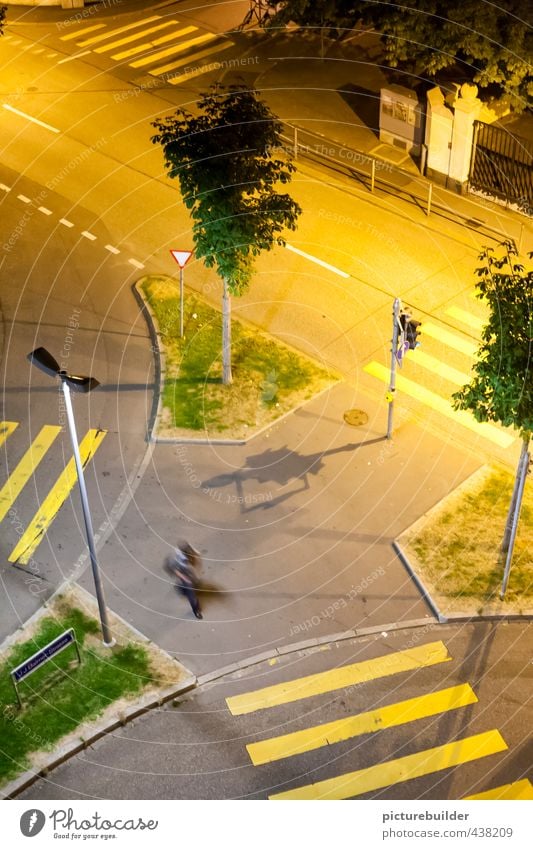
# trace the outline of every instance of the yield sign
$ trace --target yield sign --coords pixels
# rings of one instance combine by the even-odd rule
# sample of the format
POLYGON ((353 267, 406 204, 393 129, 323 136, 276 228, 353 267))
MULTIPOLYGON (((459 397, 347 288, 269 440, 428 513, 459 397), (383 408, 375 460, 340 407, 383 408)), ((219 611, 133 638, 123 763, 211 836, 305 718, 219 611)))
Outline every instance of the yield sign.
POLYGON ((180 268, 184 267, 192 255, 193 252, 191 251, 170 250, 170 252, 180 268))

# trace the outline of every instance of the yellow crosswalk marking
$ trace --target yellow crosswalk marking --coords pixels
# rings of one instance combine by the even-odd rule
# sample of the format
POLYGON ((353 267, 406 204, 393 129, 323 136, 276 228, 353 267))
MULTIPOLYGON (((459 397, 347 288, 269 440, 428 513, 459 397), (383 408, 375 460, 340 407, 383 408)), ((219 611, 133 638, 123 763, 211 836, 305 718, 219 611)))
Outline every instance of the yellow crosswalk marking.
MULTIPOLYGON (((507 448, 513 443, 515 438, 509 434, 488 423, 477 423, 471 414, 465 411, 455 411, 448 400, 427 389, 421 385, 397 373, 396 380, 397 390, 425 404, 443 415, 503 448, 507 448)), ((390 372, 386 367, 376 362, 371 362, 364 367, 364 371, 385 383, 389 384, 390 372)))
POLYGON ((379 763, 363 769, 269 796, 270 799, 283 800, 337 800, 346 799, 462 764, 503 751, 508 748, 500 733, 496 729, 389 761, 379 763))
MULTIPOLYGON (((106 24, 100 23, 102 24, 96 24, 92 26, 83 29, 83 35, 87 34, 87 33, 96 31, 106 27, 106 24)), ((61 37, 60 40, 65 41, 73 40, 80 37, 80 31, 78 30, 75 32, 73 32, 61 37)))
POLYGON ((493 788, 487 791, 465 797, 464 800, 533 800, 533 786, 527 778, 522 780, 493 788))
POLYGON ((456 306, 453 305, 445 310, 446 314, 464 324, 478 331, 482 329, 486 322, 482 319, 475 315, 456 306))
POLYGON ((118 61, 144 52, 160 45, 181 37, 197 30, 198 28, 194 26, 188 26, 178 30, 174 31, 151 41, 143 43, 127 50, 111 56, 112 59, 118 61))
POLYGON ((45 425, 24 455, 0 491, 0 521, 2 521, 9 509, 16 499, 61 430, 60 426, 45 425))
MULTIPOLYGON (((161 74, 167 73, 182 67, 193 61, 196 62, 212 54, 220 52, 233 46, 233 42, 227 41, 220 45, 212 46, 194 54, 194 58, 189 56, 163 66, 150 70, 149 73, 154 76, 161 74)), ((173 84, 184 81, 188 74, 178 76, 174 79, 168 80, 173 84)), ((194 71, 199 71, 195 67, 194 71)), ((203 67, 200 71, 204 72, 203 67)))
POLYGON ((130 30, 134 29, 161 19, 160 15, 155 15, 146 19, 139 21, 111 30, 109 30, 104 33, 86 40, 79 42, 78 45, 84 47, 100 42, 106 39, 130 30))
POLYGON ((178 25, 178 21, 170 20, 153 26, 140 32, 134 33, 112 42, 93 49, 95 53, 100 54, 132 42, 137 40, 142 37, 170 26, 178 25))
POLYGON ((452 367, 440 360, 418 349, 412 359, 413 364, 419 365, 439 376, 459 386, 462 386, 470 382, 471 376, 452 367))
MULTIPOLYGON (((32 519, 25 532, 14 549, 8 557, 8 561, 23 564, 27 564, 50 524, 68 496, 77 480, 74 458, 72 458, 67 465, 42 503, 39 510, 32 519)), ((96 451, 106 435, 106 431, 91 429, 87 433, 80 444, 79 449, 82 465, 86 466, 96 451)))
POLYGON ((14 431, 18 426, 18 422, 2 421, 0 424, 0 445, 2 445, 14 431))
POLYGON ((143 67, 159 60, 186 50, 194 45, 218 38, 216 34, 207 33, 186 41, 162 51, 157 52, 148 56, 130 63, 129 67, 136 68, 143 67))
POLYGON ((308 676, 281 683, 243 694, 227 698, 226 703, 232 715, 241 715, 295 701, 401 672, 428 666, 452 660, 442 640, 409 649, 389 654, 308 676))
POLYGON ((331 745, 357 736, 374 732, 475 703, 478 699, 469 684, 463 684, 382 707, 363 713, 255 743, 246 746, 252 762, 256 766, 316 749, 326 745, 331 745))
POLYGON ((448 346, 468 356, 474 356, 478 348, 478 343, 465 339, 441 327, 428 322, 424 322, 421 329, 423 334, 443 343, 448 346))

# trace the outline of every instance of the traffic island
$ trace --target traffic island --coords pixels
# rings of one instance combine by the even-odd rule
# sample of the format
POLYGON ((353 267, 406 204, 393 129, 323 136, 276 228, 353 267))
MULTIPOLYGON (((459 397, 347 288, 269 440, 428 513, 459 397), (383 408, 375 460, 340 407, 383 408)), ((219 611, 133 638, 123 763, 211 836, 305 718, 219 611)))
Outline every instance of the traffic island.
POLYGON ((197 683, 194 675, 117 616, 110 612, 109 619, 115 643, 112 647, 104 646, 94 598, 76 585, 55 595, 14 638, 10 638, 0 650, 0 795, 4 798, 13 797, 36 779, 112 730, 123 725, 136 716, 188 690, 197 683), (71 628, 76 641, 43 663, 41 655, 71 628), (31 658, 37 658, 40 664, 14 687, 11 673, 14 669, 24 667, 31 658))
POLYGON ((508 585, 504 599, 500 599, 505 560, 501 560, 500 549, 513 488, 514 478, 505 468, 491 466, 482 468, 411 526, 396 542, 396 547, 438 617, 444 619, 484 616, 508 617, 533 615, 533 492, 526 486, 508 585))
POLYGON ((265 333, 236 319, 232 319, 232 385, 222 384, 222 315, 199 296, 188 292, 184 300, 183 317, 184 336, 180 338, 180 296, 177 281, 165 276, 148 276, 136 283, 135 290, 145 303, 151 323, 155 349, 160 357, 160 396, 152 438, 158 441, 223 441, 244 442, 337 382, 339 376, 265 333))

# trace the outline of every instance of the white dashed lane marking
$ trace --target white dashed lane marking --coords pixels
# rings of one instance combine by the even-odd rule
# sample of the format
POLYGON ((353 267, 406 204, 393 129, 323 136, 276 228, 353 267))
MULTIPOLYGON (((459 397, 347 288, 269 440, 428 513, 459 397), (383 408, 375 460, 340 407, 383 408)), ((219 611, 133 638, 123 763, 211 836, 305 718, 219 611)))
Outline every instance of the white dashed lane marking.
POLYGON ((95 241, 97 238, 96 236, 88 231, 83 231, 82 230, 81 235, 91 241, 95 241))
POLYGON ((11 191, 11 187, 9 187, 2 183, 0 183, 0 190, 7 192, 9 192, 11 191))
POLYGON ((20 194, 16 197, 24 203, 28 204, 31 203, 31 199, 24 195, 20 194))
POLYGON ((42 127, 51 131, 55 133, 60 133, 60 130, 28 114, 17 109, 9 104, 3 103, 3 108, 27 120, 42 127))
POLYGON ((130 259, 128 261, 131 265, 138 269, 143 269, 145 266, 141 263, 134 259, 130 259))
POLYGON ((43 206, 39 206, 41 207, 38 207, 38 211, 47 216, 48 216, 52 215, 52 211, 47 208, 43 206))
POLYGON ((63 218, 62 217, 59 221, 59 223, 60 223, 68 228, 72 228, 74 225, 73 223, 63 218))
POLYGON ((113 246, 108 244, 104 246, 106 250, 116 255, 120 253, 120 250, 113 246))

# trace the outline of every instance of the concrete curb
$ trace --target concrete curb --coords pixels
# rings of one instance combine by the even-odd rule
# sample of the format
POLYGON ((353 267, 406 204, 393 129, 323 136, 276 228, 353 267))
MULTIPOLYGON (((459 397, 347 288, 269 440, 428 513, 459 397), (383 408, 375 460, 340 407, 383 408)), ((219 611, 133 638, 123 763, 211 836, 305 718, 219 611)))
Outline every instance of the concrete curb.
MULTIPOLYGON (((293 407, 272 421, 253 431, 248 438, 232 439, 201 437, 162 437, 155 434, 162 416, 162 393, 161 388, 166 370, 166 352, 158 327, 157 319, 140 286, 141 280, 154 276, 173 278, 166 274, 157 275, 153 274, 142 277, 132 285, 132 290, 146 320, 151 340, 155 364, 155 380, 156 386, 150 421, 148 441, 155 444, 175 444, 243 446, 248 444, 265 432, 281 423, 286 418, 332 389, 343 381, 343 377, 337 377, 328 385, 308 399, 293 407)), ((241 318, 237 320, 245 326, 254 327, 241 318)), ((286 347, 285 343, 279 342, 286 347)), ((312 359, 305 355, 307 359, 312 359)))
POLYGON ((407 557, 397 542, 393 540, 392 547, 396 554, 420 592, 424 600, 439 623, 441 624, 447 621, 444 615, 440 611, 437 605, 421 579, 411 565, 407 557))
POLYGON ((1 789, 3 799, 13 799, 39 779, 45 776, 51 771, 72 757, 90 746, 106 735, 152 709, 160 707, 166 702, 194 688, 197 683, 196 677, 192 675, 177 687, 173 687, 160 691, 156 697, 152 692, 131 705, 131 709, 124 711, 100 723, 96 722, 89 725, 86 734, 78 734, 77 738, 59 747, 50 755, 50 759, 45 766, 35 771, 29 770, 10 782, 1 789))
POLYGON ((382 633, 400 630, 407 630, 426 626, 433 621, 429 618, 410 620, 403 623, 391 623, 365 628, 350 630, 336 634, 332 634, 278 647, 258 654, 197 677, 197 688, 217 680, 227 675, 244 670, 265 661, 281 657, 295 652, 309 650, 324 645, 336 642, 341 642, 382 633))
MULTIPOLYGON (((433 614, 440 624, 476 621, 486 622, 493 621, 533 621, 533 613, 488 613, 480 614, 456 613, 443 614, 425 584, 412 565, 397 539, 393 540, 392 547, 420 592, 433 614)), ((470 475, 460 484, 412 523, 400 536, 398 540, 410 540, 430 519, 441 511, 443 503, 458 497, 474 485, 484 480, 491 473, 491 468, 488 464, 484 464, 470 475)))
MULTIPOLYGON (((179 668, 185 670, 186 677, 178 684, 157 691, 153 689, 117 712, 112 712, 112 704, 109 709, 109 714, 82 725, 67 736, 66 740, 49 753, 49 758, 43 767, 34 770, 30 769, 0 788, 1 798, 9 799, 15 797, 37 780, 71 757, 94 743, 107 734, 131 721, 135 718, 194 688, 197 683, 197 677, 157 645, 157 651, 165 656, 179 668)), ((76 596, 80 597, 80 605, 89 609, 94 616, 98 616, 97 605, 93 596, 77 584, 74 590, 76 596)), ((145 646, 154 642, 112 610, 112 617, 119 622, 145 646)), ((25 622, 25 628, 46 615, 51 599, 25 622)), ((0 647, 2 654, 24 636, 20 631, 5 640, 0 647)), ((72 583, 66 580, 51 598, 53 599, 67 588, 72 589, 72 583)))

